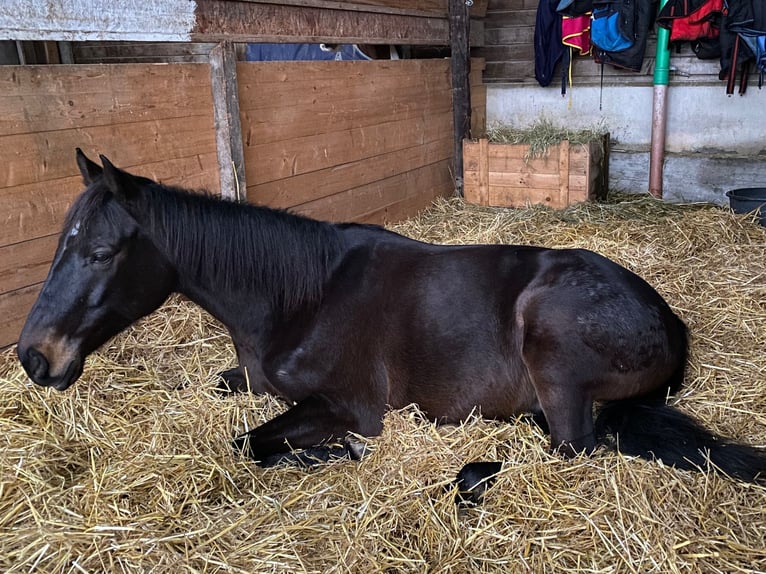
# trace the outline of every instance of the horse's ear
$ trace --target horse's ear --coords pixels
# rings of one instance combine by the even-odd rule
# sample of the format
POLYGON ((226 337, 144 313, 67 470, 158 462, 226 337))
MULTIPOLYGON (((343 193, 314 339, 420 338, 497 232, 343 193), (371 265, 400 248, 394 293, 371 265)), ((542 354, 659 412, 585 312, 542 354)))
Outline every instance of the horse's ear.
POLYGON ((95 178, 101 175, 103 171, 101 167, 86 156, 79 147, 76 150, 76 161, 82 176, 84 184, 87 186, 91 184, 95 178))
POLYGON ((107 187, 118 200, 123 201, 129 200, 135 195, 137 188, 134 176, 115 167, 104 155, 100 155, 103 166, 104 181, 107 187))

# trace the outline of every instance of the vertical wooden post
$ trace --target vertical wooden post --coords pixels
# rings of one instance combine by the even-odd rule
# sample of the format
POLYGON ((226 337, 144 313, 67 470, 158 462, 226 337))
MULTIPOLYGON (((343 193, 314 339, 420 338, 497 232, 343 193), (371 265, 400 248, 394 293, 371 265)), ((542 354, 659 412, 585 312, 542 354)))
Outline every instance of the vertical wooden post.
POLYGON ((567 140, 562 140, 559 145, 559 183, 560 189, 559 204, 554 206, 558 208, 569 205, 569 180, 570 148, 570 142, 567 140))
POLYGON ((489 142, 487 138, 481 138, 479 141, 479 205, 489 206, 489 142))
POLYGON ((217 153, 219 168, 221 197, 242 201, 247 201, 247 194, 240 114, 238 99, 238 90, 236 70, 236 57, 233 43, 228 41, 218 43, 211 51, 209 57, 210 65, 217 153))
POLYGON ((449 19, 451 58, 451 69, 453 105, 454 155, 453 169, 457 196, 463 196, 463 168, 462 145, 463 139, 470 137, 471 110, 469 74, 470 73, 469 34, 470 19, 468 13, 468 7, 473 4, 473 0, 449 0, 449 19))

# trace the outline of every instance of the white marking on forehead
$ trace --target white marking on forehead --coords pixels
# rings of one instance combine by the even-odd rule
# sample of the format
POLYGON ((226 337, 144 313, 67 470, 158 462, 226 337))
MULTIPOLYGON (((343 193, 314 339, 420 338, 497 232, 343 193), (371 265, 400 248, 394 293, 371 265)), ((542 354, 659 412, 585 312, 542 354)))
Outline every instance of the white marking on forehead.
POLYGON ((78 235, 81 225, 81 221, 78 220, 72 227, 67 235, 64 240, 61 250, 62 255, 67 249, 70 239, 78 235))

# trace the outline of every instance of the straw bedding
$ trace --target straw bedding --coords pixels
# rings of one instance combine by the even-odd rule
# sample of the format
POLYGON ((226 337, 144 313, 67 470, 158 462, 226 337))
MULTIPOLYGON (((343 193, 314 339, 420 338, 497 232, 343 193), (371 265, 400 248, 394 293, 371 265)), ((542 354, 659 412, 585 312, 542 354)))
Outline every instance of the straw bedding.
MULTIPOLYGON (((535 426, 470 419, 460 426, 435 427, 413 407, 388 414, 382 436, 367 440, 373 453, 361 462, 337 462, 307 471, 293 468, 262 469, 230 452, 231 436, 268 419, 285 408, 276 398, 261 396, 221 396, 215 393, 216 373, 234 364, 234 352, 223 329, 197 308, 177 298, 90 357, 82 379, 64 393, 38 388, 27 380, 9 348, 0 357, 0 571, 6 572, 571 572, 766 572, 766 488, 738 483, 713 474, 686 472, 605 452, 568 461, 547 453, 547 439, 535 426), (458 510, 448 486, 464 462, 475 460, 504 460, 503 469, 481 508, 458 510)), ((471 207, 457 200, 444 201, 395 229, 416 238, 445 243, 493 242, 590 247, 637 271, 658 289, 689 324, 693 339, 687 382, 676 404, 718 431, 758 445, 766 445, 766 229, 717 207, 671 205, 632 195, 555 212, 542 208, 507 210, 471 207)))

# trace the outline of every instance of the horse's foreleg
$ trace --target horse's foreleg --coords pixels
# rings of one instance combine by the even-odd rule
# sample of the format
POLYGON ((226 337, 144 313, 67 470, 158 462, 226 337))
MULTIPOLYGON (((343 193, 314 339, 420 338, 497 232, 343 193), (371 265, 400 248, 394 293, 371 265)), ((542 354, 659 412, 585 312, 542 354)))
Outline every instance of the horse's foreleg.
POLYGON ((314 395, 301 401, 284 413, 233 440, 235 449, 265 466, 269 466, 282 462, 296 462, 303 464, 315 459, 322 460, 325 456, 332 457, 342 456, 348 453, 351 458, 358 458, 358 454, 347 443, 342 447, 345 451, 334 451, 337 447, 325 445, 334 441, 344 441, 349 432, 370 436, 378 434, 382 428, 382 414, 374 421, 363 422, 346 406, 322 396, 314 395), (298 449, 310 449, 302 454, 290 453, 298 449))
POLYGON ((583 390, 552 383, 543 386, 538 392, 539 401, 550 429, 551 443, 551 448, 566 456, 574 456, 581 453, 591 453, 595 448, 596 444, 592 412, 593 402, 583 390))
POLYGON ((219 381, 216 387, 216 390, 224 392, 241 393, 249 391, 246 378, 243 369, 239 366, 218 373, 219 381))

